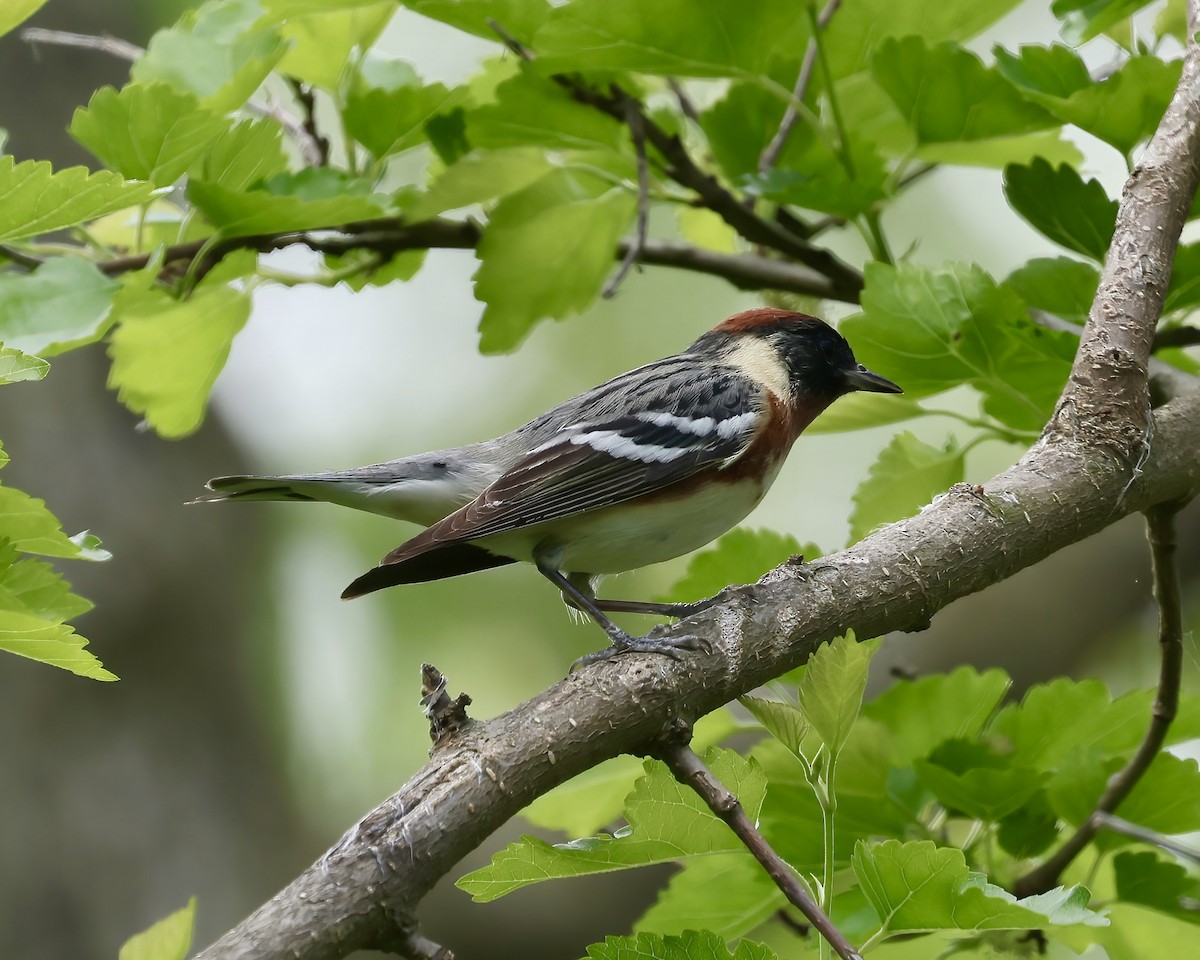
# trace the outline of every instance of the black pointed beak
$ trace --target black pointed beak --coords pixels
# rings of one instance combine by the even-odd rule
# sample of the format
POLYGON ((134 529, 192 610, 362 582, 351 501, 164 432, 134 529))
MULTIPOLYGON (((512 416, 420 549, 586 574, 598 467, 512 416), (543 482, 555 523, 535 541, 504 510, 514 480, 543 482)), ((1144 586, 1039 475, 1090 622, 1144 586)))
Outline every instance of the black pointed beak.
POLYGON ((893 382, 871 371, 860 364, 855 368, 843 371, 843 380, 847 387, 853 391, 899 394, 903 393, 902 388, 893 382))

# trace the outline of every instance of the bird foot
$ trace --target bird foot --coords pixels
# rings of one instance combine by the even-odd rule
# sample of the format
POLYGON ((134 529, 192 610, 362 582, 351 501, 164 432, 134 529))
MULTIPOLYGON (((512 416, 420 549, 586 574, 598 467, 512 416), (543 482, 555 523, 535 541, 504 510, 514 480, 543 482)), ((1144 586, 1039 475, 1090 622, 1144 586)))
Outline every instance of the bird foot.
POLYGON ((645 637, 636 638, 624 633, 612 634, 612 644, 605 649, 580 657, 571 665, 570 672, 573 673, 585 667, 614 657, 631 653, 645 653, 661 655, 676 660, 682 659, 685 651, 711 652, 711 647, 707 641, 691 635, 667 637, 654 637, 653 632, 645 637))

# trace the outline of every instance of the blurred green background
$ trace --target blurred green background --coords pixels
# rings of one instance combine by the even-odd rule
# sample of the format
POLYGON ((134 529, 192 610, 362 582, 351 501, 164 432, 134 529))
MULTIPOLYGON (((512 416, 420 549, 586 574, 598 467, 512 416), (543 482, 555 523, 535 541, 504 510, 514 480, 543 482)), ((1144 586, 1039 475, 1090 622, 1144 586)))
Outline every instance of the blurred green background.
MULTIPOLYGON (((191 439, 169 444, 143 431, 104 389, 107 362, 100 347, 60 357, 44 385, 0 391, 0 434, 12 459, 4 480, 46 500, 70 533, 89 526, 115 554, 109 564, 70 566, 65 573, 98 608, 79 622, 93 649, 123 680, 104 686, 9 657, 0 666, 0 712, 9 733, 0 744, 0 955, 28 960, 114 956, 121 940, 198 895, 197 946, 210 942, 317 857, 357 818, 399 786, 424 760, 429 742, 417 702, 419 664, 431 660, 474 699, 473 716, 492 717, 559 679, 574 658, 605 643, 598 630, 569 620, 555 591, 525 566, 385 592, 347 605, 337 598, 342 587, 413 531, 399 524, 323 505, 255 504, 184 507, 209 477, 226 473, 307 471, 381 460, 503 432, 580 389, 681 347, 728 314, 760 302, 717 280, 652 268, 628 277, 618 296, 570 323, 540 325, 516 355, 484 358, 477 353, 470 253, 439 250, 412 283, 351 293, 312 287, 259 289, 252 321, 236 341, 207 425, 191 439)), ((1105 675, 1117 690, 1152 681, 1156 668, 1145 553, 1136 518, 940 615, 930 631, 892 638, 876 661, 881 685, 892 667, 924 672, 963 662, 1003 666, 1024 686, 1053 674, 1105 675)), ((536 888, 478 907, 445 881, 426 905, 425 931, 463 957, 578 957, 587 943, 628 928, 664 874, 645 872, 536 888)), ((929 176, 888 215, 893 245, 923 261, 974 260, 998 274, 1049 248, 1005 208, 997 171, 952 169, 929 176)), ((16 157, 93 163, 63 132, 73 111, 101 83, 122 83, 128 67, 102 53, 26 44, 16 33, 0 40, 0 119, 16 157)), ((802 439, 766 503, 749 520, 834 550, 845 543, 851 494, 892 429, 802 439)), ((401 10, 381 43, 389 53, 413 59, 426 80, 460 81, 497 48, 401 10)), ((144 42, 184 5, 149 1, 104 4, 52 0, 31 24, 144 42)), ((1044 4, 1032 2, 1005 19, 977 48, 1050 38, 1056 27, 1044 4)), ((648 598, 679 575, 685 559, 608 582, 611 595, 648 598)), ((982 480, 1013 461, 1020 451, 990 443, 971 453, 967 479, 982 480)), ((1185 575, 1194 586, 1200 561, 1200 512, 1194 504, 1180 526, 1185 575)), ((1079 136, 1094 174, 1116 193, 1124 168, 1079 136)), ((912 428, 930 442, 942 443, 953 422, 928 418, 912 428)), ((471 867, 524 828, 516 822, 472 858, 471 867)), ((302 270, 306 253, 284 250, 275 262, 302 270)), ((845 237, 844 253, 861 260, 857 237, 845 237)))

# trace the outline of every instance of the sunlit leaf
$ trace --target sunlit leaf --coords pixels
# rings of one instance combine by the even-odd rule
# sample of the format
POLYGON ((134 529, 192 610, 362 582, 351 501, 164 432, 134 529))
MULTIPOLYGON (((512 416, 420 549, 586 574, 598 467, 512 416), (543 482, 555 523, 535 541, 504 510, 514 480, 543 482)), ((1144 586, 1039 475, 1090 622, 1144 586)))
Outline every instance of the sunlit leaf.
POLYGON ((0 341, 6 346, 31 354, 50 356, 99 339, 105 332, 112 299, 119 285, 83 258, 59 257, 47 261, 26 276, 13 273, 0 274, 0 341))
POLYGON ((853 496, 855 506, 851 516, 851 542, 858 541, 883 524, 912 515, 953 484, 963 480, 964 472, 963 450, 951 439, 941 449, 925 443, 908 431, 900 433, 881 451, 868 476, 860 485, 853 496))
POLYGON ((45 377, 49 370, 49 363, 41 358, 29 355, 15 348, 0 345, 0 384, 25 381, 39 380, 45 377))
POLYGON ((798 691, 799 703, 805 717, 831 753, 837 755, 845 743, 861 708, 872 652, 870 645, 856 642, 852 633, 819 646, 810 657, 798 691))
POLYGON ((184 908, 159 921, 146 930, 130 938, 121 947, 118 960, 184 960, 190 949, 194 926, 196 901, 193 897, 184 908))
POLYGON ((0 37, 9 32, 31 16, 45 4, 46 0, 6 0, 0 7, 0 37))

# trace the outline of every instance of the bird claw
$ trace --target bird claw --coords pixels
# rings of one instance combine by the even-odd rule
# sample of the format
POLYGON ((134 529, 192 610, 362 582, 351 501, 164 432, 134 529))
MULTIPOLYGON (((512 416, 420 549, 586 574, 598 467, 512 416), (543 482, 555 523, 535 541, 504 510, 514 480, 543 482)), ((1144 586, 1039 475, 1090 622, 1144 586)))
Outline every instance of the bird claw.
POLYGON ((683 659, 684 651, 700 651, 706 654, 711 653, 711 645, 703 639, 690 635, 667 637, 654 637, 655 630, 646 636, 638 639, 625 634, 613 637, 612 645, 602 650, 580 657, 572 664, 569 672, 573 673, 590 665, 622 655, 633 653, 642 653, 662 655, 675 660, 683 659))

